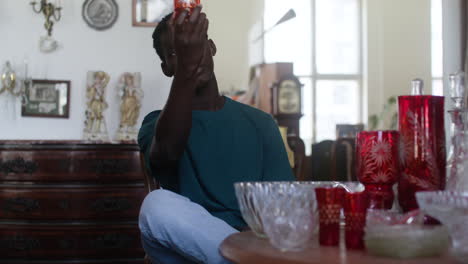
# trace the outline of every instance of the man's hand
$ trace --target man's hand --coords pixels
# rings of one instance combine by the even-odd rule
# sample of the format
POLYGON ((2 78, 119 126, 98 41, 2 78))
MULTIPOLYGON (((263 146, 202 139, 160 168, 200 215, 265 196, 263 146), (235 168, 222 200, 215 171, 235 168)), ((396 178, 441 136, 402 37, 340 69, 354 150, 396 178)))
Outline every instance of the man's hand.
POLYGON ((206 14, 201 12, 202 8, 201 6, 197 6, 189 17, 188 10, 184 10, 181 12, 176 12, 177 16, 171 19, 174 41, 174 47, 177 58, 177 67, 175 73, 176 76, 181 76, 182 78, 197 81, 197 76, 201 70, 199 67, 202 60, 206 54, 207 50, 206 46, 208 41, 207 34, 209 23, 206 14))
POLYGON ((196 89, 206 80, 208 71, 213 71, 207 65, 210 59, 212 64, 211 46, 207 36, 208 26, 209 23, 205 14, 201 12, 203 7, 199 6, 192 10, 192 14, 189 16, 188 11, 175 12, 176 16, 172 18, 169 23, 170 35, 172 43, 172 47, 176 57, 171 57, 171 75, 174 74, 171 90, 166 104, 156 124, 155 133, 151 147, 150 160, 153 168, 159 169, 159 172, 177 172, 178 162, 183 154, 187 145, 192 126, 192 107, 196 89))

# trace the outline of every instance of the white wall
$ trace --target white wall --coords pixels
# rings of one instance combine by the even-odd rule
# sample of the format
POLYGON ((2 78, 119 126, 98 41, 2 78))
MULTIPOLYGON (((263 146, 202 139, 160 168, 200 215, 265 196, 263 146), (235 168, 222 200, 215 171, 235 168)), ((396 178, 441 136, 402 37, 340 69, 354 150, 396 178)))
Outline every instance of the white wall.
POLYGON ((210 34, 218 48, 218 53, 215 57, 215 67, 220 90, 225 91, 234 88, 237 90, 247 90, 249 67, 249 32, 254 23, 263 17, 263 0, 238 0, 234 1, 218 0, 201 0, 210 21, 210 34))
MULTIPOLYGON (((410 81, 416 77, 423 78, 426 82, 426 94, 431 92, 431 19, 430 14, 431 0, 391 0, 367 0, 368 28, 368 38, 366 42, 368 46, 367 70, 368 100, 369 114, 380 112, 383 104, 388 97, 395 95, 408 94, 410 81)), ((443 16, 443 56, 444 78, 444 93, 446 97, 446 110, 453 106, 449 96, 448 75, 462 69, 461 38, 461 0, 442 0, 443 16)), ((446 130, 448 135, 450 120, 448 114, 446 118, 446 130)))
POLYGON ((392 96, 409 94, 411 80, 415 78, 422 78, 426 83, 425 93, 431 94, 431 31, 431 0, 366 0, 366 6, 368 35, 365 44, 368 48, 366 79, 368 102, 368 111, 370 115, 380 113, 386 100, 392 96))
MULTIPOLYGON (((20 117, 20 106, 18 101, 15 107, 8 105, 5 95, 0 95, 0 139, 80 139, 82 134, 85 106, 86 73, 90 70, 104 70, 112 76, 107 92, 108 109, 105 114, 111 138, 115 134, 118 124, 118 101, 116 87, 118 77, 125 72, 141 72, 143 80, 142 84, 145 94, 141 120, 144 114, 162 107, 168 95, 170 82, 160 71, 160 62, 153 50, 151 36, 153 28, 131 27, 131 0, 117 0, 119 7, 119 17, 116 23, 111 29, 99 32, 88 27, 81 17, 82 1, 73 0, 62 1, 64 5, 62 20, 54 26, 53 37, 60 41, 63 47, 57 52, 50 54, 41 54, 38 49, 39 37, 46 34, 43 15, 34 14, 27 0, 1 0, 0 17, 0 63, 10 60, 14 63, 19 74, 22 74, 24 58, 29 60, 32 77, 38 79, 49 79, 72 80, 70 119, 26 118, 20 117)), ((251 0, 243 0, 230 2, 215 0, 204 0, 203 3, 211 23, 210 35, 218 45, 218 53, 215 58, 216 70, 221 91, 232 87, 241 88, 247 84, 248 62, 247 41, 250 25, 255 18, 258 10, 251 8, 252 4, 251 0)))
MULTIPOLYGON (((22 62, 26 57, 30 63, 30 72, 33 78, 40 79, 50 79, 71 80, 71 100, 70 119, 20 118, 19 103, 15 114, 11 109, 5 110, 4 106, 0 111, 0 139, 80 139, 82 135, 85 105, 86 73, 90 70, 102 70, 107 72, 112 76, 107 92, 107 100, 110 108, 106 111, 106 118, 111 138, 115 134, 118 123, 118 104, 116 86, 119 75, 127 71, 142 73, 145 96, 142 113, 146 113, 163 105, 168 92, 169 80, 163 77, 159 69, 159 63, 152 48, 151 35, 152 29, 148 28, 131 27, 131 1, 118 1, 120 14, 115 26, 107 31, 99 32, 88 27, 81 16, 82 1, 62 1, 64 5, 62 19, 54 27, 53 37, 60 41, 63 47, 57 52, 50 54, 41 54, 38 49, 38 38, 46 33, 43 26, 44 16, 33 13, 28 1, 10 0, 2 0, 2 7, 0 13, 0 34, 2 38, 0 53, 0 63, 11 60, 23 70, 22 62)), ((5 97, 0 95, 0 104, 5 105, 5 97)))

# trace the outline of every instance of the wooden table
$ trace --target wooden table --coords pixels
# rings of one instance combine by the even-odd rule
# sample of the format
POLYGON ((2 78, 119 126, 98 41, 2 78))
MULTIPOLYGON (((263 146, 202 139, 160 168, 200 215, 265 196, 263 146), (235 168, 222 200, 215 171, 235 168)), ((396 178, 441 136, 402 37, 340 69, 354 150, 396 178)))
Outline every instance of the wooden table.
POLYGON ((311 245, 303 251, 299 252, 288 252, 284 253, 277 250, 270 245, 267 239, 261 239, 255 236, 253 232, 249 231, 234 234, 225 239, 220 247, 220 251, 223 256, 234 263, 249 264, 322 264, 324 263, 331 264, 418 264, 422 263, 427 264, 434 264, 438 263, 451 264, 456 264, 455 260, 447 256, 438 258, 402 260, 370 256, 363 251, 347 251, 343 244, 339 247, 322 247, 311 245))

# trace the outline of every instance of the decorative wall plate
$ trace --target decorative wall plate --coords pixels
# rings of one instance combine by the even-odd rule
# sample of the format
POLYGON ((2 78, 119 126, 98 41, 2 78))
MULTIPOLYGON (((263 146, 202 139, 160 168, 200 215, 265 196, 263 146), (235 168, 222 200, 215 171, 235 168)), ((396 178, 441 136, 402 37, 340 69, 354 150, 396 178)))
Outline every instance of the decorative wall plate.
POLYGON ((86 0, 83 5, 82 15, 86 23, 92 28, 98 30, 104 30, 108 29, 112 27, 116 21, 118 17, 118 6, 115 0, 86 0))

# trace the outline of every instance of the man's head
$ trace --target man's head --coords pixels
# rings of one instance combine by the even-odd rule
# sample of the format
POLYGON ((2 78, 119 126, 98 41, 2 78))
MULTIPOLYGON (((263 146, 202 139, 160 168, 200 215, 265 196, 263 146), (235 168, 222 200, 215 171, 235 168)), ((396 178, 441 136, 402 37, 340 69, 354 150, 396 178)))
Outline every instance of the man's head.
POLYGON ((152 36, 153 40, 153 46, 156 51, 156 52, 163 63, 165 59, 164 57, 162 45, 162 35, 169 33, 169 21, 174 13, 170 13, 170 14, 166 16, 159 22, 154 31, 152 36))
MULTIPOLYGON (((171 29, 170 21, 173 15, 173 12, 162 19, 158 24, 153 33, 153 46, 162 62, 161 65, 163 71, 166 76, 170 77, 174 76, 177 65, 177 55, 174 48, 173 35, 174 30, 171 29)), ((201 78, 203 82, 208 82, 213 76, 214 66, 213 57, 216 53, 216 47, 213 41, 206 36, 206 45, 204 45, 204 50, 198 51, 203 55, 200 66, 203 72, 201 78)))

